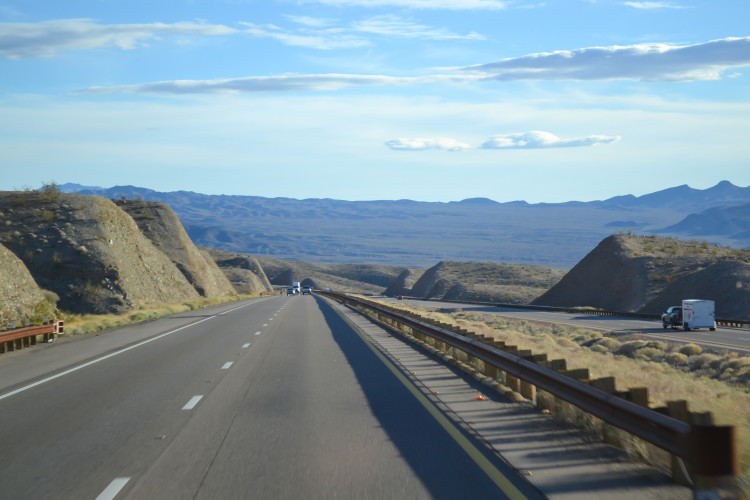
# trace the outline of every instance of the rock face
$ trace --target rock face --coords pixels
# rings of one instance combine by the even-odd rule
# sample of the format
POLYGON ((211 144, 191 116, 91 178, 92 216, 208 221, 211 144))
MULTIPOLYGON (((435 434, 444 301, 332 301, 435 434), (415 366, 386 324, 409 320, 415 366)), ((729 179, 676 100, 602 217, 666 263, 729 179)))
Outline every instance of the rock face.
POLYGON ((141 232, 132 218, 110 201, 96 196, 63 194, 53 190, 38 192, 0 192, 0 212, 4 213, 0 226, 0 241, 22 261, 41 288, 55 292, 60 298, 58 305, 61 309, 78 313, 102 313, 123 312, 138 306, 174 302, 198 298, 199 294, 167 256, 153 245, 141 232))
POLYGON ((15 327, 23 326, 27 317, 36 323, 40 320, 42 315, 46 316, 48 320, 53 319, 55 315, 54 305, 48 301, 21 260, 11 251, 0 245, 0 330, 11 329, 11 321, 15 322, 15 327))
POLYGON ((424 272, 411 289, 410 295, 417 297, 453 300, 468 300, 522 304, 526 304, 543 293, 560 280, 565 271, 539 266, 485 262, 484 263, 443 261, 424 272))
POLYGON ((683 299, 707 299, 716 301, 716 316, 725 319, 750 320, 750 251, 719 247, 705 243, 689 242, 666 238, 620 235, 615 235, 605 239, 564 277, 560 282, 533 302, 534 304, 564 307, 586 306, 617 311, 630 311, 659 314, 672 305, 679 305, 683 299))
POLYGON ((273 291, 272 286, 267 277, 264 271, 256 259, 250 256, 211 249, 204 249, 204 251, 215 261, 219 268, 225 275, 238 294, 259 294, 273 291))
POLYGON ((398 276, 383 293, 385 296, 392 296, 411 295, 412 291, 412 287, 415 282, 411 270, 407 269, 398 275, 398 276))
POLYGON ((211 257, 197 248, 190 239, 176 215, 169 206, 163 203, 128 200, 114 200, 115 204, 129 214, 136 223, 143 234, 172 261, 201 296, 208 297, 218 297, 234 294, 235 290, 230 282, 211 257))

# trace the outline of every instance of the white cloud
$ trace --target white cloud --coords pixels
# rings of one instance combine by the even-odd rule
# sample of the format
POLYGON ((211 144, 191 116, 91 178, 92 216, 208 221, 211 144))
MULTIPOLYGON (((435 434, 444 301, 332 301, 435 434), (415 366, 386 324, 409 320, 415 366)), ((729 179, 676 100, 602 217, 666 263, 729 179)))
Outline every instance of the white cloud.
POLYGON ((507 8, 512 2, 504 0, 302 0, 302 3, 316 3, 340 7, 400 7, 418 9, 473 10, 485 9, 490 10, 498 10, 507 8))
POLYGON ((388 36, 406 38, 417 38, 439 40, 463 39, 482 40, 485 38, 474 32, 464 35, 457 34, 441 28, 435 28, 410 22, 393 15, 381 15, 362 21, 357 22, 352 25, 352 29, 358 32, 388 36))
POLYGON ((683 9, 687 7, 670 2, 656 1, 629 1, 624 3, 624 5, 635 8, 640 9, 683 9))
POLYGON ((244 22, 239 23, 247 27, 244 33, 259 37, 271 38, 281 42, 287 45, 325 50, 367 46, 371 44, 368 40, 358 37, 354 35, 326 32, 307 34, 289 33, 277 27, 264 27, 250 23, 244 22))
POLYGON ((254 36, 272 38, 291 46, 298 46, 323 50, 359 47, 371 45, 370 41, 363 37, 373 35, 396 38, 414 38, 434 40, 484 40, 482 36, 474 32, 466 34, 457 34, 443 28, 436 28, 412 22, 393 15, 382 15, 355 22, 348 26, 337 27, 331 19, 305 17, 287 16, 292 21, 303 27, 295 31, 285 30, 276 26, 263 26, 247 22, 240 22, 248 28, 243 32, 254 36))
POLYGON ((385 143, 390 149, 401 151, 418 151, 430 149, 435 149, 453 151, 461 151, 471 149, 469 145, 450 138, 401 138, 392 140, 385 143))
POLYGON ((230 94, 268 92, 288 92, 333 91, 353 86, 394 86, 426 83, 451 82, 455 83, 469 81, 472 77, 441 75, 421 77, 395 77, 380 75, 318 74, 290 74, 286 75, 249 77, 230 79, 202 80, 180 80, 155 82, 133 85, 111 86, 94 86, 84 89, 78 93, 95 95, 125 93, 130 94, 230 94))
POLYGON ((537 131, 532 131, 523 133, 503 134, 496 135, 484 142, 481 146, 482 149, 541 149, 594 146, 602 144, 606 144, 619 141, 621 137, 612 137, 600 135, 593 135, 585 137, 569 139, 563 139, 549 132, 537 131))
POLYGON ((627 46, 593 47, 574 50, 532 54, 516 58, 505 59, 492 63, 461 68, 465 71, 484 73, 488 80, 510 81, 517 80, 605 80, 628 79, 647 81, 686 81, 719 79, 723 70, 750 65, 750 37, 738 38, 727 38, 693 45, 679 46, 664 44, 642 44, 627 46))
POLYGON ((188 22, 168 24, 163 23, 141 24, 119 24, 107 25, 99 24, 90 19, 65 19, 30 23, 0 23, 0 57, 15 59, 51 57, 70 50, 96 49, 106 47, 117 47, 123 50, 131 50, 141 46, 146 46, 146 41, 163 35, 182 35, 193 36, 226 35, 232 34, 237 31, 227 26, 188 22))

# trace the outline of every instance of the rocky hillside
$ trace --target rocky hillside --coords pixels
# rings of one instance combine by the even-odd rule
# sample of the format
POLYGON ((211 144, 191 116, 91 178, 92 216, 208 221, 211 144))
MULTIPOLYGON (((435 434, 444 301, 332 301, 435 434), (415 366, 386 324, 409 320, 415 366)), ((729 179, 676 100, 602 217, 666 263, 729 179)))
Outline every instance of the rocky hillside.
MULTIPOLYGON (((265 271, 271 283, 277 286, 288 286, 295 281, 299 281, 305 286, 312 286, 316 288, 331 288, 336 290, 370 294, 382 294, 405 269, 404 267, 364 264, 328 264, 281 260, 264 257, 257 257, 258 261, 265 271)), ((410 269, 413 274, 420 275, 424 271, 420 269, 410 269)))
POLYGON ((534 304, 566 307, 585 306, 611 310, 640 312, 658 314, 670 305, 675 305, 688 298, 708 299, 716 301, 716 316, 721 318, 750 320, 750 251, 712 245, 705 242, 690 242, 652 236, 615 235, 605 239, 580 262, 556 285, 533 302, 534 304))
POLYGON ((114 200, 115 204, 129 214, 136 223, 143 234, 174 263, 201 296, 208 297, 216 297, 229 295, 235 293, 233 286, 216 264, 211 256, 197 248, 188 236, 176 215, 168 205, 157 202, 114 200))
POLYGON ((246 255, 232 253, 220 250, 206 248, 202 250, 213 259, 237 292, 244 294, 258 294, 266 292, 271 292, 273 288, 264 271, 258 262, 254 257, 246 255))
POLYGON ((111 201, 95 196, 62 194, 52 186, 39 192, 0 192, 0 242, 22 261, 40 287, 55 292, 59 297, 58 308, 79 313, 97 313, 122 312, 142 305, 175 302, 199 297, 198 292, 165 254, 154 246, 141 232, 133 219, 111 201))
POLYGON ((34 323, 40 323, 43 315, 50 319, 55 317, 55 308, 53 302, 49 300, 38 286, 22 261, 17 256, 0 244, 0 330, 11 329, 11 322, 15 322, 16 327, 23 326, 22 321, 27 318, 31 319, 34 323))
POLYGON ((525 304, 544 293, 564 276, 565 271, 539 266, 486 262, 480 263, 443 261, 426 271, 413 286, 408 295, 426 298, 439 298, 451 300, 470 300, 525 304))

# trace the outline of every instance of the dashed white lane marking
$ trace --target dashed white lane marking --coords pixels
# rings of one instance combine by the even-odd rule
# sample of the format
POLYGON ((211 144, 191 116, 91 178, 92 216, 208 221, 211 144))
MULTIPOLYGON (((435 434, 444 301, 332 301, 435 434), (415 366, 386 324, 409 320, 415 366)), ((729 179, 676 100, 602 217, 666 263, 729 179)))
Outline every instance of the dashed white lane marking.
POLYGON ((221 368, 222 370, 226 370, 230 368, 233 364, 233 362, 226 362, 221 368))
POLYGON ((38 381, 10 392, 5 394, 0 395, 0 400, 7 398, 32 388, 64 376, 99 362, 121 354, 149 343, 191 327, 215 317, 216 316, 210 316, 195 322, 173 330, 149 339, 117 351, 88 362, 57 374, 38 381))
POLYGON ((257 336, 261 334, 260 330, 259 332, 258 330, 256 333, 255 331, 255 336, 257 336))
POLYGON ((198 403, 201 399, 202 399, 203 395, 196 395, 191 398, 188 402, 182 409, 183 410, 192 410, 198 403))
POLYGON ((247 349, 250 345, 250 343, 246 343, 244 344, 243 344, 242 348, 245 349, 247 349))
POLYGON ((266 324, 263 324, 263 327, 267 327, 268 326, 267 322, 266 324))
POLYGON ((114 479, 96 498, 96 500, 113 500, 120 491, 127 483, 130 479, 130 477, 120 477, 114 479))

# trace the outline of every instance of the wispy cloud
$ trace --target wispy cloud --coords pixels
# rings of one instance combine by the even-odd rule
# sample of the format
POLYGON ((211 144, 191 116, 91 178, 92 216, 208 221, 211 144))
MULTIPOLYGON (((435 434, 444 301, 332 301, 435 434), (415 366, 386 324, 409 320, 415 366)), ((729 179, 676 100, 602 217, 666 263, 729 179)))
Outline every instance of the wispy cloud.
POLYGON ((394 150, 401 151, 419 151, 433 149, 452 151, 461 151, 471 149, 470 145, 458 141, 450 138, 397 138, 399 139, 390 140, 385 143, 387 147, 394 150))
POLYGON ((301 3, 315 3, 340 7, 397 7, 417 9, 468 10, 498 10, 507 8, 513 2, 504 0, 301 0, 301 3))
POLYGON ((481 149, 541 149, 556 148, 585 147, 611 143, 619 141, 620 137, 614 137, 599 135, 593 135, 585 137, 575 138, 561 138, 551 133, 542 131, 531 131, 523 133, 501 134, 493 136, 481 145, 481 149))
MULTIPOLYGON (((551 133, 542 131, 530 131, 530 132, 494 135, 481 145, 479 149, 538 149, 584 147, 594 146, 616 142, 620 140, 619 136, 615 137, 600 135, 594 135, 576 138, 561 138, 551 133)), ((463 143, 451 138, 399 138, 385 142, 388 148, 399 151, 419 151, 431 149, 454 151, 463 151, 473 148, 469 144, 463 143)))
POLYGON ((231 79, 199 80, 182 80, 155 82, 134 85, 112 86, 93 86, 79 92, 92 95, 121 93, 140 94, 230 94, 263 92, 334 91, 353 86, 388 86, 411 85, 419 83, 453 82, 466 81, 466 77, 447 75, 440 75, 424 77, 395 77, 380 75, 318 74, 291 74, 287 75, 248 77, 231 79))
POLYGON ((671 2, 655 1, 629 1, 624 3, 624 5, 635 8, 640 9, 683 9, 687 7, 671 2))
POLYGON ((100 24, 90 19, 65 19, 30 23, 0 23, 0 56, 9 59, 52 57, 71 50, 97 49, 107 47, 116 47, 123 50, 130 50, 147 45, 147 41, 165 35, 202 36, 229 35, 238 31, 226 26, 190 22, 139 24, 100 24))
POLYGON ((326 50, 330 49, 351 48, 372 45, 369 37, 376 36, 394 38, 412 38, 434 40, 483 40, 484 37, 474 32, 463 34, 454 33, 446 29, 433 27, 421 24, 392 15, 381 15, 354 22, 347 26, 336 26, 336 20, 325 18, 286 16, 301 27, 291 30, 272 25, 262 25, 246 22, 239 23, 247 28, 244 32, 253 36, 271 38, 287 45, 326 50))
POLYGON ((750 37, 725 39, 687 46, 674 46, 663 44, 584 48, 572 51, 533 54, 488 64, 458 68, 449 73, 410 77, 396 77, 383 75, 329 74, 297 74, 247 77, 233 79, 164 81, 122 86, 102 87, 91 87, 81 92, 91 94, 128 93, 181 94, 311 91, 332 91, 354 86, 394 86, 441 83, 446 84, 464 84, 478 81, 551 80, 607 80, 628 79, 646 81, 683 81, 719 79, 723 71, 750 65, 750 37))
POLYGON ((719 79, 723 70, 750 65, 750 37, 740 38, 727 38, 693 45, 677 46, 665 44, 642 44, 627 46, 593 47, 574 50, 532 54, 516 58, 503 59, 494 63, 465 67, 464 71, 485 73, 487 80, 511 81, 518 80, 605 80, 628 79, 647 81, 686 81, 719 79))

